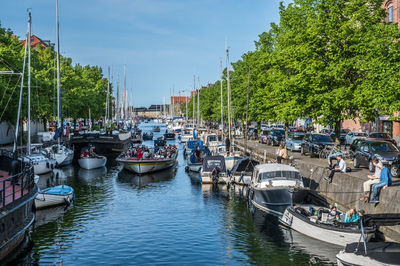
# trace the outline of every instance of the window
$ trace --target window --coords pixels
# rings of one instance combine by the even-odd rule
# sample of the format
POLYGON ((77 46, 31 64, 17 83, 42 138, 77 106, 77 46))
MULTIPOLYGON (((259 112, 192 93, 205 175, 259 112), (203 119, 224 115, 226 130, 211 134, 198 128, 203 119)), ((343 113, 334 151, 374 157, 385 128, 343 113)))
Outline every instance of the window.
POLYGON ((393 22, 393 6, 391 3, 388 7, 388 22, 393 22))
POLYGON ((299 172, 291 171, 274 171, 272 172, 264 172, 259 174, 259 179, 260 181, 264 181, 270 179, 274 179, 274 178, 291 180, 292 179, 301 179, 300 173, 299 172))

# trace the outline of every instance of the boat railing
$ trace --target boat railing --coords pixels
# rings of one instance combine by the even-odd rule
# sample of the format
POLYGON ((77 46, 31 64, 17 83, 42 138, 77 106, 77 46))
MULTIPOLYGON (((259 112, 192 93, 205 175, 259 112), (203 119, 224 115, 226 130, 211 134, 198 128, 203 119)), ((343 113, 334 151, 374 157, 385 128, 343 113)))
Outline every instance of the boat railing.
MULTIPOLYGON (((35 188, 34 179, 33 162, 28 158, 24 158, 24 160, 20 160, 12 159, 16 157, 6 156, 2 154, 3 160, 8 161, 8 165, 12 167, 12 164, 18 163, 18 166, 13 170, 18 173, 7 177, 0 180, 0 211, 3 211, 4 208, 10 206, 19 199, 28 194, 35 188)), ((11 169, 7 169, 8 172, 11 169)), ((11 173, 14 171, 10 171, 11 173)))

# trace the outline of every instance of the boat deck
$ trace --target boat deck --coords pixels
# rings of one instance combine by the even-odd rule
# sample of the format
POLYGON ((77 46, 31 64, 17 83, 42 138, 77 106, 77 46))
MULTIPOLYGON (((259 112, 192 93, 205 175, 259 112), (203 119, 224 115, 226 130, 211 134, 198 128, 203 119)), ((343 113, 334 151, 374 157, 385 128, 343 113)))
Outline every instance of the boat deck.
POLYGON ((13 185, 12 186, 11 181, 3 181, 10 177, 10 176, 7 171, 0 170, 0 208, 1 208, 9 204, 25 195, 29 193, 29 190, 25 187, 22 192, 22 190, 21 185, 17 184, 13 185))

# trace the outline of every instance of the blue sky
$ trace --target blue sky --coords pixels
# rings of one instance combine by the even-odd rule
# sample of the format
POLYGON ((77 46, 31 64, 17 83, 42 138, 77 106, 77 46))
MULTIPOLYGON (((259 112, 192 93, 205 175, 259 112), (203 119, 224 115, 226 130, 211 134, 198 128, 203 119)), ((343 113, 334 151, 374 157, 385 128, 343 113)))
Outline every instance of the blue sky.
MULTIPOLYGON (((231 61, 237 61, 243 53, 254 49, 254 42, 263 31, 267 31, 271 22, 279 22, 279 0, 104 0, 59 0, 60 16, 60 44, 62 54, 72 58, 74 63, 97 65, 102 67, 105 75, 107 75, 107 67, 113 65, 114 81, 119 73, 121 85, 123 85, 123 64, 127 66, 127 88, 133 87, 134 106, 147 106, 151 104, 162 104, 164 95, 169 100, 170 89, 174 87, 175 95, 178 95, 178 90, 188 90, 193 88, 193 75, 199 76, 201 85, 216 81, 220 76, 219 60, 223 60, 223 67, 226 67, 225 50, 225 40, 227 40, 231 61)), ((51 39, 54 43, 56 38, 55 15, 55 0, 20 0, 16 1, 3 1, 0 11, 0 20, 3 27, 11 28, 19 37, 25 35, 27 24, 27 8, 32 8, 32 33, 43 39, 51 39)), ((180 95, 189 95, 187 91, 180 95)))

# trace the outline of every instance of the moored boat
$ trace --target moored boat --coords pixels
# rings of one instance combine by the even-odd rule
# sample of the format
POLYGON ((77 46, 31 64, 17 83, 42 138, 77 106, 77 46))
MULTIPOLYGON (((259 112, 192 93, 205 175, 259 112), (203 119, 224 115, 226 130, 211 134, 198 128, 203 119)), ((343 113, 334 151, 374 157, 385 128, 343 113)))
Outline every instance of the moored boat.
POLYGON ((232 169, 230 176, 231 182, 236 184, 243 185, 249 185, 251 181, 251 179, 254 169, 255 166, 260 164, 259 162, 255 160, 248 157, 246 157, 239 160, 238 160, 232 169))
POLYGON ((167 140, 175 140, 175 133, 171 132, 166 132, 164 135, 164 139, 167 140))
POLYGON ((47 153, 49 158, 54 159, 56 162, 57 166, 63 166, 71 164, 73 160, 74 154, 73 150, 70 149, 62 145, 61 145, 56 144, 44 149, 47 153))
MULTIPOLYGON (((284 225, 303 234, 316 239, 333 244, 341 246, 345 246, 345 245, 359 240, 361 232, 360 223, 346 223, 333 217, 329 220, 329 210, 322 207, 310 206, 314 213, 311 213, 301 206, 297 206, 293 207, 288 207, 279 221, 284 225)), ((366 236, 366 240, 369 241, 375 232, 375 227, 370 227, 364 228, 366 236)))
POLYGON ((215 184, 219 183, 223 184, 228 182, 228 177, 226 171, 225 162, 225 158, 222 156, 207 156, 203 159, 203 163, 201 171, 201 183, 206 184, 215 184))
POLYGON ((96 157, 86 157, 78 159, 79 166, 85 169, 89 169, 87 170, 103 167, 106 165, 107 159, 105 156, 101 156, 97 155, 96 157))
POLYGON ((308 194, 308 190, 304 188, 302 178, 299 171, 295 168, 291 166, 280 164, 262 164, 255 167, 250 185, 249 198, 252 205, 257 208, 266 213, 281 217, 286 209, 296 203, 303 203, 305 198, 308 194))
POLYGON ((20 157, 20 161, 21 160, 25 162, 30 161, 33 163, 34 171, 34 173, 38 175, 45 174, 51 172, 56 166, 56 160, 49 158, 45 157, 43 154, 37 153, 34 153, 20 157))
POLYGON ((35 207, 38 209, 43 208, 60 205, 67 204, 67 205, 71 203, 73 201, 74 197, 74 191, 72 187, 64 185, 60 185, 53 187, 47 188, 38 192, 38 194, 35 198, 35 207))
POLYGON ((142 137, 143 142, 144 141, 149 140, 153 140, 153 133, 149 133, 145 132, 142 137))
POLYGON ((199 140, 189 140, 186 144, 184 150, 184 156, 185 158, 189 156, 192 152, 194 150, 198 147, 201 149, 203 148, 203 141, 199 140))

